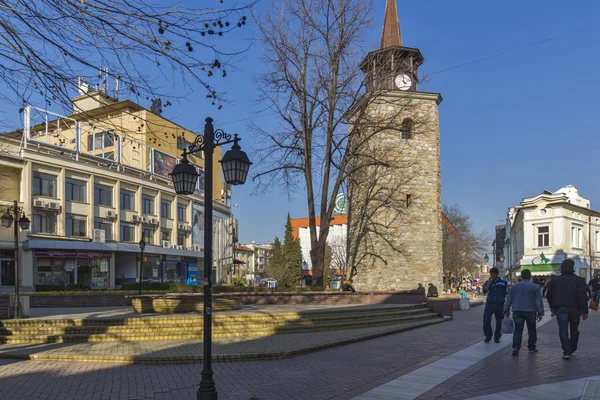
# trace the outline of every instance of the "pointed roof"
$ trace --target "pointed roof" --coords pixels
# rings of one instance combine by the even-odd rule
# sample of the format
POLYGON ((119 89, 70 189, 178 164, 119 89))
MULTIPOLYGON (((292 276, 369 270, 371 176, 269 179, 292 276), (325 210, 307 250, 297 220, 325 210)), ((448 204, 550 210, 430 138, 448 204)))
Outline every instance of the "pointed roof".
POLYGON ((400 31, 400 27, 397 10, 396 0, 386 0, 386 7, 384 21, 382 36, 381 40, 380 49, 383 49, 394 46, 402 46, 402 40, 400 31))

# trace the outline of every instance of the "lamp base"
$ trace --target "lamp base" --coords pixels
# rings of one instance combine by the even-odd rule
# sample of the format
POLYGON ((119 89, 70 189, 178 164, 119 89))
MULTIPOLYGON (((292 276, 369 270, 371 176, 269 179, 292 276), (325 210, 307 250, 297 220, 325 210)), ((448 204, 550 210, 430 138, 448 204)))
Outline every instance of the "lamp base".
POLYGON ((201 392, 200 389, 197 393, 197 400, 218 400, 218 394, 216 391, 216 390, 213 392, 201 392))

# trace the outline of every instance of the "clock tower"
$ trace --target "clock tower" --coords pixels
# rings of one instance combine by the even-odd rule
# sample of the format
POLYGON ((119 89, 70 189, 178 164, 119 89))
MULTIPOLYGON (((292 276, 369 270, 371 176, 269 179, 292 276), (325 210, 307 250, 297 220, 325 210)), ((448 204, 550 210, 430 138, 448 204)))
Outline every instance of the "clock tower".
POLYGON ((368 54, 359 66, 365 75, 366 92, 356 106, 349 111, 351 151, 353 155, 348 186, 348 217, 351 278, 358 291, 380 290, 414 290, 419 283, 432 283, 442 289, 442 223, 440 143, 438 104, 442 101, 439 94, 419 91, 419 68, 425 60, 419 49, 403 45, 395 0, 387 0, 382 35, 379 49, 368 54))

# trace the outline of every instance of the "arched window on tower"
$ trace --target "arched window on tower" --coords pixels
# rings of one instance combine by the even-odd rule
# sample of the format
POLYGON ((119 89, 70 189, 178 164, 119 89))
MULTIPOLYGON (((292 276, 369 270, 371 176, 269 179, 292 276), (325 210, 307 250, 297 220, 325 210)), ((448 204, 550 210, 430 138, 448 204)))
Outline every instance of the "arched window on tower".
POLYGON ((408 118, 403 120, 401 128, 402 138, 403 139, 412 139, 412 137, 413 121, 408 118))

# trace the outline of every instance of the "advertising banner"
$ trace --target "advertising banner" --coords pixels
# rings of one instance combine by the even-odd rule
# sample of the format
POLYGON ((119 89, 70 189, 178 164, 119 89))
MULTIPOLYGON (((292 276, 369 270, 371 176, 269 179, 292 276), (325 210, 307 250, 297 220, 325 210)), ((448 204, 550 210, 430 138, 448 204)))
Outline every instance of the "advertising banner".
POLYGON ((154 149, 153 173, 166 178, 170 178, 170 174, 173 170, 176 165, 176 158, 172 156, 154 149))

